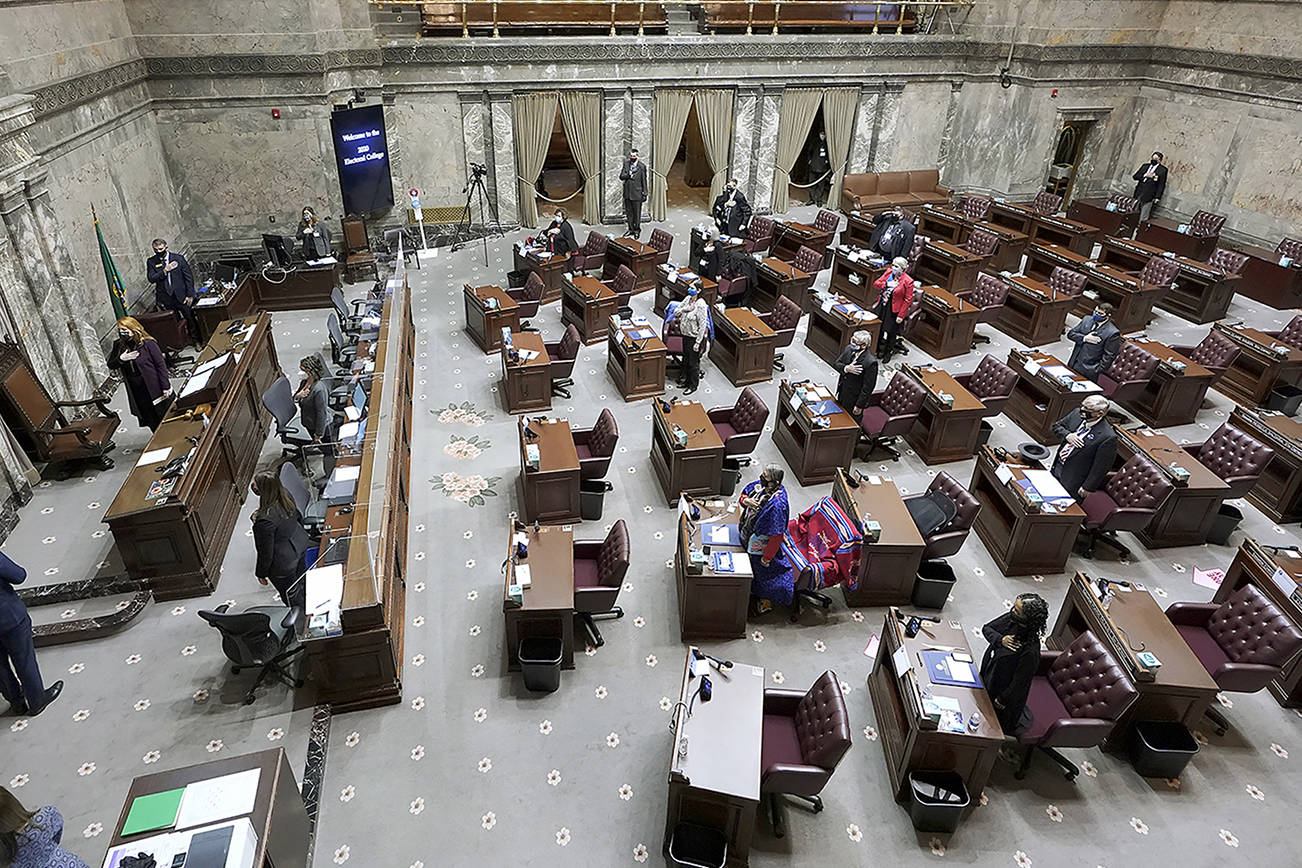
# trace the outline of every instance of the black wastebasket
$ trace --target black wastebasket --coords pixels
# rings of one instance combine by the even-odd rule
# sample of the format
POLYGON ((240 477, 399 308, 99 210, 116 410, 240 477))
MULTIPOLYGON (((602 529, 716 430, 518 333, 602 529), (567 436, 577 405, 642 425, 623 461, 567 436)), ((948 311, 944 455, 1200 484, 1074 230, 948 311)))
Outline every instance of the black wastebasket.
POLYGON ((908 774, 910 796, 909 809, 910 818, 915 829, 923 832, 952 833, 957 829, 963 812, 971 802, 961 775, 954 772, 919 770, 908 774))
POLYGON ((1266 399, 1266 409, 1278 411, 1290 416, 1296 415, 1302 405, 1302 388, 1287 384, 1273 388, 1266 399))
POLYGON ((507 272, 508 288, 520 288, 524 286, 530 272, 528 269, 518 269, 507 272))
POLYGON ((727 839, 721 831, 712 828, 684 822, 676 825, 670 839, 668 864, 673 868, 724 868, 727 861, 727 839))
POLYGON ((989 422, 984 420, 980 422, 978 436, 976 445, 978 450, 982 446, 987 444, 993 432, 993 425, 989 422))
POLYGON ((1200 747, 1186 726, 1178 722, 1166 721, 1140 721, 1135 724, 1130 738, 1129 755, 1135 771, 1142 776, 1147 777, 1170 779, 1178 778, 1200 747))
POLYGON ((542 637, 529 637, 521 640, 518 647, 518 655, 526 689, 538 692, 553 692, 559 689, 563 654, 563 643, 560 638, 542 637))
POLYGON ((604 480, 581 480, 580 485, 580 499, 581 517, 585 520, 598 520, 602 518, 605 494, 614 488, 612 484, 604 480))
POLYGON ((951 566, 943 558, 925 562, 920 566, 912 595, 912 604, 917 607, 936 609, 942 609, 956 581, 956 577, 951 566))
POLYGON ((1221 504, 1218 513, 1212 524, 1207 536, 1207 542, 1213 544, 1222 546, 1227 545, 1231 535, 1240 523, 1243 517, 1240 510, 1230 504, 1221 504))
POLYGON ((740 481, 741 469, 741 460, 733 458, 724 458, 720 490, 720 494, 724 496, 730 496, 734 494, 740 481))

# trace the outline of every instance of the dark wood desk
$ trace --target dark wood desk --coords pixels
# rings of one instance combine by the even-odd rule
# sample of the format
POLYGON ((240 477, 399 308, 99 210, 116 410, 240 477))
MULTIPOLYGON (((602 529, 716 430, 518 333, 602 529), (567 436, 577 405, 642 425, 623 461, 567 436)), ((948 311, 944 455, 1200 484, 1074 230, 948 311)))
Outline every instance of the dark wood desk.
POLYGON ((985 405, 954 379, 949 373, 937 368, 927 367, 904 367, 905 372, 921 383, 927 391, 921 411, 913 426, 906 435, 906 440, 928 465, 967 459, 973 456, 976 450, 981 421, 986 411, 985 405), (939 396, 943 393, 952 397, 952 403, 943 402, 939 396))
MULTIPOLYGON (((707 557, 705 563, 692 565, 691 552, 702 552, 702 529, 720 525, 737 525, 740 517, 739 508, 722 498, 690 501, 700 512, 698 520, 694 521, 684 512, 679 513, 674 565, 677 590, 680 639, 685 642, 711 639, 722 640, 743 638, 746 634, 752 576, 750 572, 715 572, 712 557, 707 557)), ((745 552, 744 547, 708 542, 711 551, 745 552)))
MULTIPOLYGON (((656 287, 653 305, 654 314, 663 318, 670 302, 681 301, 686 297, 688 289, 696 282, 698 275, 691 268, 678 268, 669 263, 661 265, 655 269, 655 277, 656 287)), ((701 289, 700 295, 712 308, 717 300, 718 286, 717 282, 700 276, 701 289)))
MULTIPOLYGON (((704 256, 704 249, 708 242, 706 234, 701 226, 693 226, 689 238, 689 254, 688 267, 693 269, 700 266, 700 261, 704 256)), ((715 243, 721 257, 721 262, 729 253, 736 252, 744 253, 745 249, 744 238, 738 237, 734 240, 730 237, 726 240, 722 235, 715 243)))
POLYGON ((869 243, 876 228, 873 222, 875 215, 865 211, 852 210, 846 215, 847 225, 841 232, 837 240, 838 245, 866 248, 869 243))
POLYGON ((847 606, 909 605, 925 544, 896 486, 890 479, 874 474, 860 481, 858 488, 851 488, 846 481, 846 471, 837 468, 832 484, 832 497, 862 528, 867 521, 874 520, 882 526, 878 542, 863 544, 857 588, 841 585, 847 606))
POLYGON ((603 341, 606 337, 610 318, 619 309, 617 293, 595 278, 587 275, 575 275, 563 280, 561 317, 563 325, 573 324, 577 328, 584 343, 590 345, 603 341))
POLYGON ((1017 483, 1028 469, 1046 469, 1038 465, 1026 464, 1012 456, 1005 462, 1014 476, 1008 483, 1001 482, 996 474, 1001 463, 989 445, 978 450, 973 477, 968 488, 981 504, 973 528, 1005 576, 1050 575, 1064 572, 1085 515, 1078 505, 1052 511, 1030 501, 1017 483))
POLYGON ((775 220, 773 241, 771 249, 771 256, 787 262, 793 261, 800 247, 807 246, 819 253, 821 260, 820 270, 828 266, 827 251, 837 230, 821 231, 812 226, 795 221, 787 221, 775 220))
POLYGON ((935 284, 957 295, 973 288, 977 274, 985 262, 984 258, 947 242, 932 240, 925 245, 911 275, 920 283, 935 284))
POLYGON ((579 491, 580 465, 569 422, 557 419, 533 420, 527 423, 522 417, 518 422, 519 451, 521 471, 517 489, 522 520, 528 523, 569 523, 581 520, 579 491), (536 445, 540 454, 537 469, 530 465, 527 454, 529 445, 536 445))
POLYGON ((463 294, 466 329, 487 355, 500 350, 502 343, 501 328, 509 327, 513 335, 520 331, 519 305, 516 300, 496 285, 475 287, 465 284, 463 294))
POLYGON ((1117 467, 1136 454, 1142 454, 1158 467, 1174 488, 1157 509, 1148 527, 1134 533, 1148 549, 1203 544, 1223 502, 1228 496, 1229 486, 1164 433, 1150 428, 1127 429, 1117 428, 1117 467), (1178 481, 1171 468, 1172 463, 1190 473, 1186 481, 1178 481))
POLYGON ((1241 351, 1225 374, 1213 387, 1247 407, 1263 405, 1276 385, 1302 385, 1302 350, 1287 345, 1258 330, 1244 326, 1233 327, 1218 321, 1212 328, 1236 344, 1241 351))
POLYGON ((1144 329, 1153 318, 1153 305, 1169 290, 1169 286, 1160 286, 1143 282, 1136 277, 1114 266, 1094 263, 1086 266, 1083 271, 1087 278, 1086 289, 1078 298, 1074 310, 1075 315, 1083 317, 1089 315, 1100 302, 1113 304, 1112 322, 1124 333, 1144 329))
POLYGON ((715 494, 720 490, 724 446, 703 405, 694 401, 681 401, 671 404, 668 413, 655 401, 653 408, 652 433, 650 455, 651 465, 667 501, 672 504, 683 494, 699 497, 715 494), (672 433, 672 428, 679 428, 687 434, 687 446, 679 446, 672 433))
POLYGON ((218 325, 224 322, 245 317, 257 311, 254 289, 255 281, 246 275, 232 286, 211 287, 196 299, 193 309, 201 333, 195 337, 205 344, 210 341, 216 332, 218 325))
POLYGON ((610 241, 606 251, 601 280, 612 281, 621 265, 625 265, 634 273, 636 280, 634 294, 655 289, 656 258, 661 253, 649 244, 630 237, 621 237, 610 241))
POLYGON ((989 220, 984 220, 968 226, 963 235, 963 241, 966 242, 974 230, 979 229, 995 236, 997 240, 995 250, 984 267, 988 270, 1018 272, 1021 268, 1021 260, 1029 244, 1029 234, 989 220))
POLYGON ((513 262, 515 271, 526 270, 537 274, 544 284, 544 293, 540 303, 547 304, 560 299, 564 274, 571 271, 570 255, 557 256, 535 248, 525 248, 518 242, 513 248, 513 262))
POLYGON ((758 262, 755 269, 757 285, 752 296, 752 304, 755 309, 764 312, 772 311, 776 305, 778 298, 785 296, 797 303, 803 311, 808 311, 808 292, 815 276, 807 274, 788 262, 769 255, 758 262))
POLYGON ((1099 387, 1081 375, 1073 373, 1070 384, 1051 376, 1042 369, 1051 366, 1067 367, 1053 355, 1036 351, 1023 353, 1014 348, 1009 354, 1007 364, 1019 373, 1019 379, 1005 407, 1005 413, 1038 443, 1048 446, 1058 444, 1059 438, 1052 431, 1053 424, 1078 407, 1088 395, 1102 391, 1099 387), (1034 373, 1026 369, 1028 363, 1033 363, 1034 373))
POLYGON ((1070 294, 1053 289, 1046 283, 1023 275, 1011 275, 1002 279, 1009 285, 1009 292, 994 324, 999 330, 1030 347, 1059 341, 1066 329, 1066 316, 1075 305, 1075 299, 1070 294))
MULTIPOLYGON (((276 748, 139 776, 133 779, 109 843, 108 851, 171 830, 158 830, 127 836, 122 835, 129 811, 137 798, 166 792, 224 776, 259 769, 259 775, 253 811, 227 819, 247 818, 256 833, 257 841, 252 864, 260 867, 273 865, 277 868, 304 868, 308 866, 310 825, 302 794, 283 748, 276 748)), ((134 856, 138 850, 127 850, 134 856)))
POLYGON ((533 332, 522 332, 513 335, 513 345, 519 350, 529 350, 539 354, 526 362, 513 362, 505 345, 499 350, 503 372, 502 395, 503 406, 509 414, 551 409, 552 400, 550 366, 550 360, 541 335, 533 332))
POLYGON ((1056 622, 1046 641, 1050 649, 1063 650, 1082 632, 1089 630, 1107 646, 1120 665, 1129 671, 1139 695, 1122 715, 1104 745, 1107 749, 1124 748, 1128 743, 1131 729, 1136 721, 1175 721, 1193 730, 1220 689, 1166 616, 1163 609, 1147 590, 1117 591, 1106 612, 1082 573, 1078 572, 1072 579, 1056 622), (1154 654, 1162 664, 1156 670, 1148 669, 1140 663, 1132 646, 1154 654))
POLYGON ((861 428, 846 411, 835 404, 833 393, 825 387, 808 381, 793 384, 784 379, 780 382, 774 428, 772 438, 802 487, 831 481, 838 467, 849 471, 861 428), (800 401, 793 410, 793 402, 799 401, 795 394, 796 385, 813 401, 829 400, 836 406, 835 412, 820 417, 828 422, 826 427, 816 426, 808 403, 800 401))
POLYGON ((521 639, 538 637, 559 638, 562 642, 562 669, 574 669, 574 587, 573 532, 568 527, 554 525, 517 531, 509 527, 507 539, 507 559, 502 601, 504 617, 506 663, 508 671, 518 671, 520 667, 518 652, 521 639), (523 589, 523 603, 518 604, 509 597, 510 586, 516 583, 517 570, 523 566, 529 567, 530 586, 523 589), (516 547, 514 543, 517 533, 526 536, 527 558, 517 564, 515 560, 516 547))
POLYGON ((750 310, 745 308, 732 308, 714 317, 715 334, 709 349, 709 357, 734 386, 742 386, 771 380, 776 340, 776 333, 750 310))
POLYGON ((1280 264, 1281 255, 1271 250, 1249 245, 1235 245, 1234 249, 1249 256, 1242 269, 1239 292, 1264 304, 1280 310, 1302 307, 1302 261, 1296 261, 1286 266, 1280 264))
MULTIPOLYGON (((888 270, 888 265, 882 258, 863 249, 843 245, 832 248, 831 273, 828 288, 830 292, 843 295, 866 307, 874 303, 879 292, 872 287, 878 278, 888 270)), ((811 310, 817 305, 811 298, 806 309, 811 310)))
POLYGON ((1066 212, 1068 218, 1098 228, 1104 236, 1132 236, 1139 225, 1139 210, 1127 211, 1121 210, 1104 198, 1087 198, 1085 199, 1073 199, 1066 212))
MULTIPOLYGON (((1172 286, 1158 297, 1156 305, 1194 323, 1208 323, 1224 317, 1242 278, 1205 263, 1180 256, 1172 256, 1180 269, 1172 286)), ((1098 261, 1134 272, 1140 271, 1153 256, 1162 256, 1167 252, 1147 243, 1114 237, 1105 237, 1102 241, 1102 250, 1098 261)))
POLYGON ((1028 235, 1030 244, 1055 244, 1084 255, 1089 255, 1099 234, 1099 228, 1069 218, 1044 215, 1035 215, 1028 235))
POLYGON ((1008 223, 1021 223, 1015 219, 1002 220, 989 218, 973 222, 959 210, 940 205, 926 204, 918 211, 919 219, 918 234, 954 245, 963 245, 968 241, 975 230, 979 229, 995 236, 997 240, 996 247, 984 267, 993 270, 1020 271, 1021 258, 1029 242, 1029 236, 1027 230, 1008 223))
POLYGON ((955 245, 961 244, 965 238, 970 224, 964 213, 952 207, 927 203, 917 210, 918 220, 916 232, 933 240, 945 241, 955 245))
POLYGON ((299 263, 286 273, 275 267, 250 273, 244 278, 253 282, 254 304, 256 309, 262 311, 276 311, 332 308, 331 294, 335 288, 341 286, 340 273, 341 266, 337 263, 316 266, 299 263))
POLYGON ((1016 231, 1029 236, 1037 213, 1031 203, 1015 203, 1000 199, 993 199, 987 215, 987 221, 1016 231))
POLYGON ((854 333, 860 330, 868 331, 871 335, 871 347, 875 353, 881 329, 881 320, 864 306, 842 295, 816 298, 812 301, 804 344, 828 365, 833 364, 843 349, 848 346, 854 333))
POLYGON ((909 340, 934 358, 941 359, 964 355, 971 351, 974 333, 981 312, 978 308, 940 286, 923 286, 924 294, 918 319, 909 335, 909 340))
MULTIPOLYGON (((141 453, 170 448, 168 457, 132 467, 102 519, 112 532, 128 576, 146 583, 157 601, 207 595, 215 591, 237 518, 269 430, 270 415, 262 405, 262 396, 281 373, 272 336, 270 315, 264 312, 249 320, 252 330, 238 336, 225 331, 229 323, 221 323, 213 338, 197 358, 198 365, 231 352, 241 353, 233 374, 216 402, 189 410, 173 405, 141 453), (189 462, 169 493, 151 498, 146 497, 160 477, 157 469, 173 459, 189 454, 189 462)), ((175 390, 179 400, 185 387, 178 385, 175 390)))
POLYGON ((720 829, 727 840, 727 868, 743 868, 749 864, 749 854, 760 798, 760 782, 763 735, 763 695, 766 682, 764 668, 737 662, 729 678, 711 677, 714 686, 711 702, 691 701, 701 681, 691 673, 692 648, 687 649, 679 701, 672 714, 674 735, 669 761, 667 809, 663 849, 667 850, 675 827, 683 821, 720 829), (685 754, 680 747, 685 738, 688 744, 685 754), (693 709, 690 719, 686 712, 689 704, 693 709))
POLYGON ((1044 281, 1048 281, 1054 268, 1060 266, 1075 272, 1086 273, 1089 269, 1090 259, 1088 255, 1076 253, 1068 248, 1057 244, 1033 244, 1028 247, 1027 260, 1024 271, 1025 275, 1044 281))
POLYGON ((893 606, 887 611, 880 635, 880 645, 868 679, 868 688, 894 798, 901 803, 908 799, 908 774, 920 770, 955 771, 963 780, 973 807, 978 804, 1005 737, 985 687, 970 688, 930 682, 920 652, 938 645, 968 653, 975 662, 982 658, 972 650, 965 631, 959 622, 948 619, 928 625, 913 638, 904 637, 898 609, 893 606), (924 713, 921 689, 925 687, 932 696, 957 701, 966 728, 961 732, 944 731, 924 713), (891 655, 904 648, 911 668, 901 676, 896 674, 891 655), (975 711, 981 719, 975 733, 966 727, 975 711))
POLYGON ((1207 261, 1219 245, 1219 234, 1207 236, 1198 236, 1179 231, 1179 224, 1175 221, 1158 218, 1151 218, 1140 224, 1136 234, 1136 240, 1156 246, 1199 261, 1207 261))
POLYGON ((626 403, 664 393, 667 358, 666 346, 649 325, 629 323, 610 331, 607 338, 607 371, 626 403), (643 331, 652 331, 651 337, 634 337, 643 331))
POLYGON ((1124 406, 1133 412, 1149 425, 1159 428, 1193 423, 1200 409, 1213 376, 1211 371, 1157 341, 1130 339, 1129 342, 1151 353, 1160 360, 1158 368, 1148 382, 1143 393, 1133 400, 1124 402, 1124 406), (1171 361, 1183 363, 1185 367, 1182 372, 1171 365, 1171 361))
POLYGON ((1275 453, 1247 498, 1253 505, 1279 523, 1291 523, 1302 520, 1302 422, 1280 413, 1250 410, 1243 407, 1236 407, 1231 414, 1229 422, 1270 446, 1275 453))
MULTIPOLYGON (((1249 536, 1240 546, 1212 600, 1216 603, 1222 603, 1245 584, 1252 584, 1264 594, 1295 624, 1302 624, 1302 593, 1297 589, 1302 580, 1302 558, 1293 550, 1270 552, 1249 536)), ((1302 708, 1302 655, 1295 655, 1282 669, 1281 673, 1267 685, 1270 693, 1281 706, 1287 708, 1302 708)))

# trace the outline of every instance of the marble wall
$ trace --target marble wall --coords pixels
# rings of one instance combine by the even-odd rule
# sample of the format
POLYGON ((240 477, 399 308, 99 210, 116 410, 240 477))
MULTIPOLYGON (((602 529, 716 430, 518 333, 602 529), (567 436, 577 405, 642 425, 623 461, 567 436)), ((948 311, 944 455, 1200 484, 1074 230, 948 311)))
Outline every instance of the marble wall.
POLYGON ((622 89, 617 91, 607 90, 603 95, 604 120, 603 139, 603 184, 604 198, 602 216, 603 222, 614 223, 624 219, 624 202, 619 174, 629 148, 628 133, 631 122, 631 94, 622 89))
MULTIPOLYGON (((455 93, 437 93, 423 96, 407 95, 397 98, 386 113, 388 137, 393 160, 391 169, 396 198, 401 201, 408 189, 415 188, 421 191, 422 202, 433 206, 462 200, 466 174, 467 146, 465 140, 472 130, 463 128, 461 106, 455 93)), ((482 155, 482 122, 477 127, 480 137, 476 153, 482 155)))
POLYGON ((759 103, 759 129, 758 142, 755 150, 756 174, 755 193, 752 206, 756 211, 765 212, 772 208, 773 198, 774 171, 777 146, 777 134, 781 108, 781 92, 777 90, 765 90, 759 103))
POLYGON ((739 92, 735 101, 735 112, 729 176, 738 178, 740 190, 754 203, 755 193, 755 181, 753 177, 756 165, 753 143, 756 132, 755 124, 758 101, 758 95, 752 92, 739 92))
POLYGON ((489 190, 492 199, 496 202, 499 222, 510 225, 519 224, 519 186, 516 168, 513 132, 513 105, 509 98, 492 100, 490 117, 493 148, 493 159, 491 179, 489 190))

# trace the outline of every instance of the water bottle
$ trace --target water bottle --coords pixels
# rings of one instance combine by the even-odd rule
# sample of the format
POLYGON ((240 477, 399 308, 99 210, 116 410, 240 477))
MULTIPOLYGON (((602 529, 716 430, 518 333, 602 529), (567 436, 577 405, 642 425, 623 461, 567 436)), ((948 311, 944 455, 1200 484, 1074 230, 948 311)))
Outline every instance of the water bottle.
POLYGON ((981 716, 979 712, 974 712, 969 716, 968 731, 974 733, 980 728, 981 722, 981 716))

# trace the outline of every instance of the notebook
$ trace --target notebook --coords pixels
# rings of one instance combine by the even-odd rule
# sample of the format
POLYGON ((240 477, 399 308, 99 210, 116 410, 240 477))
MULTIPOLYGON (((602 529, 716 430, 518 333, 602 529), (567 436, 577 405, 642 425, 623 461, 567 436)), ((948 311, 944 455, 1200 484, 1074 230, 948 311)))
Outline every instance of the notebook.
POLYGON ((185 787, 138 797, 133 801, 123 826, 122 835, 126 836, 173 827, 176 823, 185 787))

